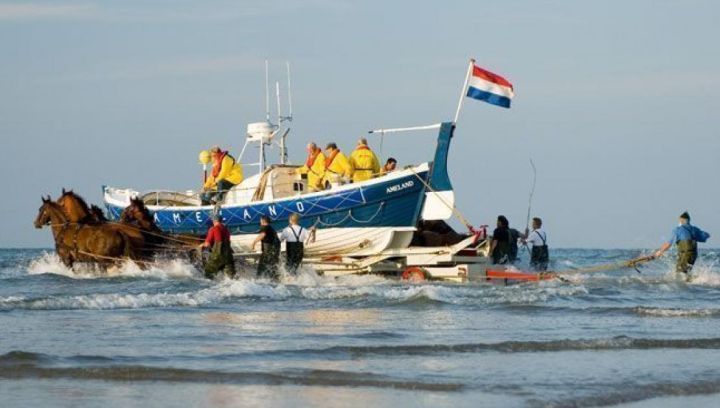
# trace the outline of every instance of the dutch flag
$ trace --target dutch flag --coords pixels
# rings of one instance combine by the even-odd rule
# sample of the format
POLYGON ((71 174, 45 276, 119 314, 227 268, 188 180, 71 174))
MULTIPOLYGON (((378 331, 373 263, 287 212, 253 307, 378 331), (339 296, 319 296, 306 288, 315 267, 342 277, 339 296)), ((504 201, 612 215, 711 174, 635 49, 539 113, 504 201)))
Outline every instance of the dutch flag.
POLYGON ((492 104, 506 108, 510 108, 511 101, 514 95, 513 85, 503 77, 483 69, 474 64, 473 61, 471 74, 468 79, 468 86, 466 96, 475 99, 485 101, 492 104))

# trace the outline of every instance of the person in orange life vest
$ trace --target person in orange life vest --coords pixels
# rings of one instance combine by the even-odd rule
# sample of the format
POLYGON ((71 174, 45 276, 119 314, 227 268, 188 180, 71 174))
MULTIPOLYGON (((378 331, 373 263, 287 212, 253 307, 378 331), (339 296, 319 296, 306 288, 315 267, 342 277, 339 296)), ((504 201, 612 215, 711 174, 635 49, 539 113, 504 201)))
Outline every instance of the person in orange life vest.
POLYGON ((317 191, 322 189, 322 183, 325 172, 325 163, 326 159, 320 148, 314 143, 309 143, 307 146, 308 155, 305 164, 301 167, 295 170, 298 175, 306 175, 307 179, 308 187, 310 191, 317 191))
POLYGON ((386 174, 392 172, 396 170, 397 162, 396 158, 390 157, 383 166, 381 170, 381 174, 386 174))
POLYGON ((215 214, 212 218, 213 226, 209 229, 205 240, 200 246, 201 249, 210 248, 211 252, 209 257, 204 266, 205 272, 205 276, 209 279, 214 278, 216 274, 222 270, 228 277, 233 277, 236 272, 234 263, 233 254, 230 243, 230 232, 222 222, 220 214, 215 214))
POLYGON ((368 180, 380 174, 380 166, 378 158, 368 146, 367 139, 363 138, 358 140, 356 149, 350 154, 350 161, 353 171, 352 178, 354 183, 368 180))
POLYGON ((325 152, 325 172, 323 182, 324 188, 329 188, 331 183, 339 183, 341 184, 352 177, 353 171, 349 161, 345 155, 339 149, 335 143, 328 143, 325 152))
POLYGON ((203 187, 203 192, 201 198, 204 205, 214 202, 221 202, 229 189, 243 181, 243 175, 242 166, 226 151, 221 150, 219 146, 214 146, 210 151, 213 163, 211 175, 207 179, 203 187))

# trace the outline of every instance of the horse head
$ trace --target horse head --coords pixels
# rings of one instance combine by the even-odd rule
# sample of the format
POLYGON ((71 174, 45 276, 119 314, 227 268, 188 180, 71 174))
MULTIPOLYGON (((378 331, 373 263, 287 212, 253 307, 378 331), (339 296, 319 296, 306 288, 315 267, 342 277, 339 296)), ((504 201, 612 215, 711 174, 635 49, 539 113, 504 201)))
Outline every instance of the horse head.
POLYGON ((130 201, 130 205, 123 210, 120 218, 123 223, 131 224, 136 223, 140 228, 148 230, 157 230, 157 226, 155 225, 153 217, 143 202, 141 198, 132 198, 130 201))
POLYGON ((34 222, 34 226, 39 229, 46 225, 50 224, 52 219, 52 213, 51 209, 53 204, 50 196, 48 194, 47 198, 41 196, 43 204, 38 210, 38 214, 34 222))

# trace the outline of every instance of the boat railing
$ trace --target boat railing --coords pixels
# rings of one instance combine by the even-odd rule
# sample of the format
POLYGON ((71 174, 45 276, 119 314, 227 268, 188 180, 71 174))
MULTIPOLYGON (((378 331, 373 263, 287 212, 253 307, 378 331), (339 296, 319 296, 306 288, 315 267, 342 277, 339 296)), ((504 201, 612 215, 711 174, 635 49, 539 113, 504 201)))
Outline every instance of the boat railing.
MULTIPOLYGON (((201 198, 202 190, 186 190, 182 191, 160 190, 153 190, 143 193, 129 189, 106 187, 106 193, 117 201, 128 201, 133 198, 140 197, 145 204, 167 208, 175 206, 196 206, 201 205, 201 198)), ((252 195, 250 201, 263 201, 266 189, 270 186, 274 196, 276 190, 295 191, 297 196, 317 192, 305 188, 305 184, 297 179, 285 182, 272 182, 271 186, 267 185, 272 168, 267 170, 262 176, 258 184, 250 186, 237 185, 225 190, 213 190, 213 192, 225 193, 224 203, 232 202, 238 200, 228 200, 229 196, 235 196, 242 192, 246 192, 248 196, 252 195), (301 183, 302 187, 297 184, 301 183)), ((408 170, 412 170, 418 165, 408 165, 400 169, 390 172, 381 172, 372 174, 372 180, 408 170)), ((330 190, 352 183, 352 179, 339 182, 330 183, 330 190)), ((292 166, 282 166, 274 169, 287 169, 292 166)), ((282 198, 290 196, 286 194, 280 197, 273 198, 282 198)))

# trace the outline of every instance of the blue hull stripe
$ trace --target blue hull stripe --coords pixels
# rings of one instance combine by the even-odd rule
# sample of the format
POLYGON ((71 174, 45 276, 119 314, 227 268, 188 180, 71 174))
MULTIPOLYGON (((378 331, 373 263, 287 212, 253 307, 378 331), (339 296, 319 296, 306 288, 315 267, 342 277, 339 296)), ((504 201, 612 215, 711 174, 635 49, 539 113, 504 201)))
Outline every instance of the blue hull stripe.
MULTIPOLYGON (((301 196, 293 199, 285 199, 272 203, 231 206, 222 208, 222 215, 226 224, 233 234, 253 233, 258 232, 260 215, 268 215, 273 221, 273 226, 279 228, 287 225, 287 219, 291 213, 301 214, 301 224, 306 227, 328 228, 335 227, 345 228, 352 227, 415 227, 424 201, 425 187, 413 174, 401 178, 340 192, 305 198, 301 196)), ((177 233, 204 234, 209 227, 212 210, 209 206, 200 210, 175 207, 151 211, 159 227, 166 232, 177 233)), ((111 219, 118 219, 123 208, 106 204, 111 219)), ((418 174, 422 179, 427 179, 427 171, 418 174)))

